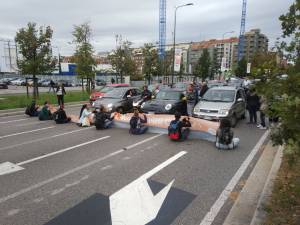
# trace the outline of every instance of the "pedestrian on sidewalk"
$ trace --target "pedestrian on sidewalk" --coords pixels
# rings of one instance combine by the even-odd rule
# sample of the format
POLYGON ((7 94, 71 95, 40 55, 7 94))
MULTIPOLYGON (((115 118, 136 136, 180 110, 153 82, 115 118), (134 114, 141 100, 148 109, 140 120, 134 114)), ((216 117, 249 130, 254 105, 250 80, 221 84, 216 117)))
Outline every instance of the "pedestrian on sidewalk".
POLYGON ((216 139, 216 146, 218 149, 222 149, 226 150, 229 149, 233 149, 237 147, 240 141, 239 138, 234 138, 234 133, 231 129, 231 122, 229 119, 225 118, 223 119, 221 119, 219 129, 217 130, 216 139))
POLYGON ((64 95, 66 95, 66 92, 63 84, 62 83, 58 85, 56 92, 57 97, 58 101, 58 105, 63 107, 64 109, 64 95))
POLYGON ((257 124, 257 111, 259 110, 260 104, 259 98, 255 91, 255 89, 250 89, 247 95, 247 108, 249 113, 250 119, 251 120, 247 123, 250 124, 257 124))
POLYGON ((263 130, 267 129, 265 119, 265 112, 266 112, 268 107, 267 103, 267 99, 263 96, 261 96, 260 99, 260 110, 259 108, 260 114, 260 124, 256 126, 260 129, 264 129, 263 130))

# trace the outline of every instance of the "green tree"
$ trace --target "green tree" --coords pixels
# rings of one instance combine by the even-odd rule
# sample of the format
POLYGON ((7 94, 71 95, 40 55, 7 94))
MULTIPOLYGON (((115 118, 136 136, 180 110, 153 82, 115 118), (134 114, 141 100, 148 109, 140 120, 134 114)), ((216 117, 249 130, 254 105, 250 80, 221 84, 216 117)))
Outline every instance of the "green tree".
POLYGON ((52 55, 51 42, 53 31, 50 26, 37 28, 36 23, 28 23, 26 27, 19 30, 16 34, 15 40, 20 52, 22 56, 18 61, 18 67, 22 74, 29 74, 33 76, 34 80, 33 91, 33 95, 35 99, 38 95, 38 89, 36 75, 50 74, 55 68, 55 64, 52 55))
POLYGON ((235 70, 235 72, 236 76, 241 77, 245 77, 247 74, 247 61, 245 57, 244 57, 238 62, 237 67, 235 70))
POLYGON ((271 52, 257 52, 253 58, 252 62, 251 63, 251 76, 256 77, 260 77, 264 75, 275 74, 277 74, 280 70, 279 66, 277 65, 277 61, 276 56, 277 58, 277 53, 271 52))
MULTIPOLYGON (((84 78, 88 80, 87 91, 90 91, 90 81, 94 79, 95 75, 95 69, 96 63, 92 53, 94 53, 93 48, 90 42, 90 40, 92 32, 89 23, 84 23, 78 26, 74 26, 74 30, 72 34, 73 36, 73 43, 77 44, 76 45, 76 48, 74 56, 74 60, 76 64, 76 70, 77 76, 83 80, 84 78)), ((82 88, 84 88, 83 85, 82 88)))
POLYGON ((128 41, 124 41, 116 50, 115 49, 111 55, 109 55, 109 59, 113 67, 120 76, 121 81, 123 84, 123 76, 125 75, 129 75, 130 77, 135 79, 137 76, 137 66, 135 62, 132 57, 131 47, 132 43, 128 41))
POLYGON ((209 78, 210 74, 211 61, 209 53, 207 49, 204 49, 202 54, 198 61, 198 62, 195 66, 193 73, 195 77, 200 77, 202 80, 203 82, 208 76, 209 78))
POLYGON ((158 55, 157 51, 151 43, 146 43, 143 48, 143 55, 144 59, 143 68, 143 74, 145 78, 148 82, 149 85, 153 76, 158 75, 159 72, 157 71, 161 68, 159 66, 158 55))

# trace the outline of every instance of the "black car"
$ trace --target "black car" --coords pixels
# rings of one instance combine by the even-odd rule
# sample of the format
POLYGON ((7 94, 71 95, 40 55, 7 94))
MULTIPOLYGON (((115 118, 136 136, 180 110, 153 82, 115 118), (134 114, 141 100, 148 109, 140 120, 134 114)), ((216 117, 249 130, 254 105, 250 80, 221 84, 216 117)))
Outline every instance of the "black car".
POLYGON ((187 109, 185 96, 182 90, 174 89, 165 89, 159 91, 155 98, 149 101, 145 102, 141 105, 141 108, 144 113, 163 114, 174 114, 175 112, 179 112, 183 115, 186 115, 186 111, 187 109))
POLYGON ((133 102, 135 102, 141 99, 141 93, 142 93, 140 89, 133 87, 125 87, 123 88, 115 88, 112 90, 108 92, 101 98, 99 98, 93 103, 93 107, 98 108, 102 105, 106 108, 106 110, 110 112, 114 112, 116 111, 122 113, 128 112, 133 110, 133 102))
POLYGON ((8 89, 8 85, 5 83, 4 82, 0 82, 0 89, 8 89))

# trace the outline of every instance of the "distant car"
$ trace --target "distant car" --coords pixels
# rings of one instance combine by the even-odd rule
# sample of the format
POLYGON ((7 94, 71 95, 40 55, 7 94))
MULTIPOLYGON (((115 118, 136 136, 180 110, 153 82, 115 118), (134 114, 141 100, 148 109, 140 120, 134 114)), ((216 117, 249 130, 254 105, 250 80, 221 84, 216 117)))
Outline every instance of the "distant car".
POLYGON ((73 85, 71 81, 65 80, 60 80, 56 83, 61 84, 63 84, 65 88, 66 87, 72 87, 73 85))
POLYGON ((8 85, 12 84, 11 83, 11 81, 19 79, 17 78, 3 78, 2 81, 3 82, 7 84, 8 85))
POLYGON ((164 89, 159 91, 155 98, 149 101, 145 102, 141 105, 141 108, 144 113, 159 114, 173 114, 177 111, 183 113, 181 114, 186 114, 186 103, 185 96, 182 90, 174 89, 164 89))
POLYGON ((95 81, 97 86, 105 86, 106 85, 106 81, 105 81, 101 79, 98 79, 95 81))
POLYGON ((210 82, 209 80, 207 84, 208 88, 219 87, 224 86, 225 83, 223 81, 219 81, 211 80, 210 82))
POLYGON ((21 86, 25 81, 25 79, 23 78, 18 78, 16 79, 11 81, 11 84, 17 86, 21 86))
POLYGON ((97 91, 94 91, 90 96, 90 102, 92 102, 98 99, 99 98, 103 97, 106 93, 116 88, 129 87, 129 85, 127 84, 111 84, 107 85, 103 88, 97 91))
POLYGON ((180 83, 176 83, 174 86, 174 88, 179 89, 186 90, 188 85, 189 85, 189 83, 181 82, 180 83))
POLYGON ((4 82, 0 82, 0 89, 8 89, 8 85, 5 83, 4 82))
POLYGON ((92 103, 93 107, 98 108, 102 105, 103 105, 108 112, 115 112, 123 113, 127 112, 132 111, 133 107, 133 102, 141 99, 141 93, 142 93, 140 89, 133 87, 122 87, 118 88, 115 88, 112 90, 106 93, 102 98, 98 98, 97 100, 92 103))
POLYGON ((204 119, 209 120, 219 120, 223 118, 228 118, 231 122, 232 127, 236 126, 238 119, 244 119, 246 112, 246 96, 243 88, 238 88, 231 86, 226 86, 222 87, 214 87, 208 90, 200 101, 195 107, 193 112, 193 116, 204 119))

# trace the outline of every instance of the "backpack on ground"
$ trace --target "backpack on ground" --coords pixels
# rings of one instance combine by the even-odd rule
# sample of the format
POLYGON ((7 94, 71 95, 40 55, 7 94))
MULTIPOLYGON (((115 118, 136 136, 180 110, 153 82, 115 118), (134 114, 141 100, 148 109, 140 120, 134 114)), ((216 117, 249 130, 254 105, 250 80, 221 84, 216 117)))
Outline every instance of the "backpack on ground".
POLYGON ((137 128, 138 124, 138 118, 134 117, 133 116, 130 120, 130 128, 133 130, 137 128))
POLYGON ((179 126, 178 126, 180 121, 172 121, 169 126, 168 129, 168 135, 171 140, 179 140, 180 138, 179 126))
POLYGON ((30 108, 32 107, 28 106, 27 107, 25 111, 25 114, 31 116, 31 113, 30 108))
POLYGON ((233 137, 233 132, 231 132, 229 128, 227 129, 222 129, 221 132, 221 136, 219 138, 220 143, 223 144, 227 145, 231 144, 233 137))

